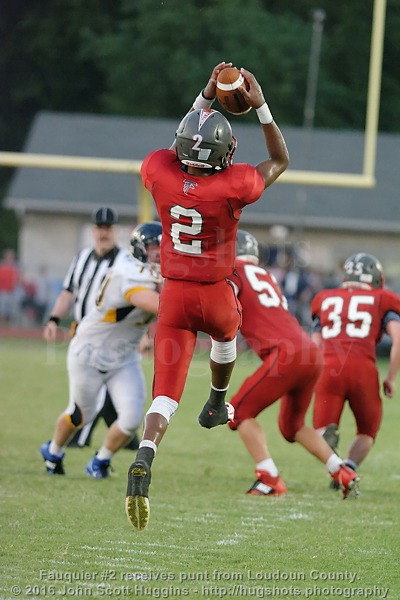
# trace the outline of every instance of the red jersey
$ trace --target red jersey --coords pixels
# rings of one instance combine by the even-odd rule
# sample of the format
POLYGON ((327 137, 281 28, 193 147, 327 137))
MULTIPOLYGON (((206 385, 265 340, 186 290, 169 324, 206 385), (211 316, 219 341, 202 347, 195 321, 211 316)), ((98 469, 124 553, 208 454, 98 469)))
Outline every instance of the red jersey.
POLYGON ((262 358, 268 354, 272 349, 280 346, 289 354, 297 353, 309 347, 312 342, 310 338, 301 327, 296 319, 289 312, 286 299, 280 290, 275 277, 263 268, 253 263, 237 259, 235 265, 235 271, 238 277, 233 277, 232 281, 238 285, 239 291, 238 296, 243 309, 242 316, 242 324, 240 330, 246 341, 257 354, 262 358))
POLYGON ((186 174, 181 168, 181 164, 173 150, 157 150, 148 155, 142 165, 141 173, 144 185, 153 196, 163 229, 161 245, 161 273, 165 278, 211 283, 225 279, 233 274, 236 249, 236 233, 241 212, 243 207, 256 201, 264 191, 265 183, 261 174, 253 167, 247 164, 232 165, 212 175, 200 177, 186 174))
POLYGON ((19 278, 19 272, 16 266, 4 263, 3 262, 0 266, 0 292, 12 292, 15 288, 18 282, 19 278))
POLYGON ((400 315, 400 299, 398 295, 386 289, 376 289, 366 290, 358 288, 338 288, 323 291, 316 295, 312 302, 311 307, 313 318, 318 317, 320 321, 324 355, 354 355, 366 357, 376 361, 376 345, 382 335, 382 321, 388 311, 393 311, 400 315))

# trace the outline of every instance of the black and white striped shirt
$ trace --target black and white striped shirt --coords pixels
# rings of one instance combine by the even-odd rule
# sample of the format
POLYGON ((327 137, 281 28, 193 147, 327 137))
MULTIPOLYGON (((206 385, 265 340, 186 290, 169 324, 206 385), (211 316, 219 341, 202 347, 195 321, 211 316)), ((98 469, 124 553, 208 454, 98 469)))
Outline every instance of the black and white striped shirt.
POLYGON ((77 324, 96 305, 95 302, 98 290, 103 279, 109 269, 119 263, 129 253, 126 249, 121 249, 116 246, 106 254, 101 257, 97 254, 93 248, 86 248, 80 251, 71 264, 63 283, 63 289, 73 293, 75 298, 74 311, 74 318, 77 324))

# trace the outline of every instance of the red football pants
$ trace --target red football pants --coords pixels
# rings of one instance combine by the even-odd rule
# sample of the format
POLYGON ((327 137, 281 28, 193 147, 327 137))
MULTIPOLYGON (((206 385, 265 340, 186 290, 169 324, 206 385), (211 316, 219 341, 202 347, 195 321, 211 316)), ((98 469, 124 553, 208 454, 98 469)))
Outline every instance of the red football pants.
POLYGON ((285 349, 277 347, 265 358, 263 363, 256 372, 245 380, 238 392, 230 401, 235 409, 235 420, 230 425, 233 430, 245 419, 254 418, 262 411, 281 398, 280 410, 278 423, 281 433, 287 441, 294 442, 296 433, 304 426, 306 413, 311 401, 316 383, 322 370, 322 356, 317 346, 310 339, 310 345, 295 354, 288 353, 285 349))
POLYGON ((177 280, 166 279, 160 298, 160 303, 155 340, 155 359, 153 389, 153 399, 161 394, 179 402, 182 395, 188 371, 195 347, 197 332, 201 331, 208 334, 214 339, 221 342, 233 340, 237 334, 241 319, 241 308, 234 292, 233 286, 225 280, 210 284, 177 280))
POLYGON ((345 401, 348 400, 350 408, 354 415, 357 427, 357 434, 365 434, 375 439, 382 419, 382 403, 379 392, 379 378, 376 365, 370 358, 354 357, 342 357, 344 362, 340 362, 340 357, 332 355, 324 357, 324 369, 316 387, 314 406, 313 422, 314 428, 319 429, 333 423, 339 425, 345 401))

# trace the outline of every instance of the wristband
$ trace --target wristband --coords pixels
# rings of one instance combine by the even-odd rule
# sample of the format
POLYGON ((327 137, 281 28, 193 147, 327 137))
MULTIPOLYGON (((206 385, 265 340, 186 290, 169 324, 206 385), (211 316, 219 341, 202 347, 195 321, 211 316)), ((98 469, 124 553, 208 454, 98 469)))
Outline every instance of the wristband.
POLYGON ((273 119, 272 115, 268 106, 266 102, 264 102, 264 104, 256 110, 257 115, 261 124, 263 125, 272 123, 273 119))
POLYGON ((55 316, 51 315, 48 320, 48 322, 52 321, 57 325, 59 324, 60 320, 60 318, 55 316))
POLYGON ((205 91, 203 89, 202 91, 195 100, 193 104, 193 108, 194 110, 205 109, 210 109, 215 99, 215 98, 210 99, 205 97, 203 92, 205 91))

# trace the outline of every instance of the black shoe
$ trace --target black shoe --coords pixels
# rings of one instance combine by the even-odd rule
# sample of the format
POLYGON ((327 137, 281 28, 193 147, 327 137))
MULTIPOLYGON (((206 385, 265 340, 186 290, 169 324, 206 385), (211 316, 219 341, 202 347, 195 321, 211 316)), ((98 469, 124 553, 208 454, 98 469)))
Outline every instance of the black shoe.
POLYGON ((143 530, 147 527, 149 519, 150 511, 148 496, 148 491, 151 479, 151 473, 150 466, 141 460, 136 460, 130 467, 128 473, 128 482, 126 498, 126 513, 129 521, 133 527, 139 531, 143 530))
POLYGON ((327 426, 322 436, 332 450, 337 454, 338 454, 339 433, 338 425, 332 423, 327 426))
POLYGON ((204 406, 199 416, 198 421, 201 426, 209 429, 219 425, 222 425, 227 423, 234 418, 234 411, 233 407, 229 403, 225 403, 217 409, 211 407, 208 400, 204 406))

